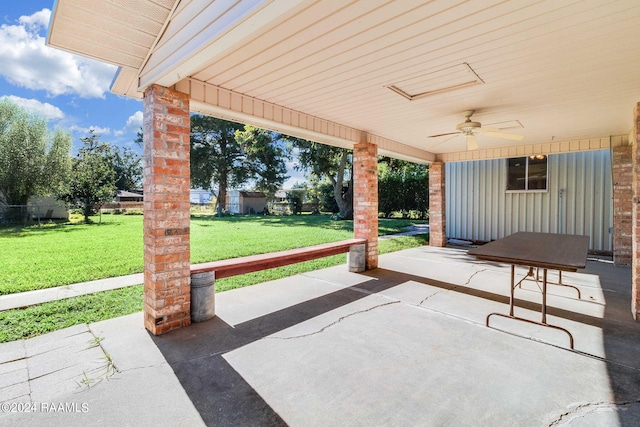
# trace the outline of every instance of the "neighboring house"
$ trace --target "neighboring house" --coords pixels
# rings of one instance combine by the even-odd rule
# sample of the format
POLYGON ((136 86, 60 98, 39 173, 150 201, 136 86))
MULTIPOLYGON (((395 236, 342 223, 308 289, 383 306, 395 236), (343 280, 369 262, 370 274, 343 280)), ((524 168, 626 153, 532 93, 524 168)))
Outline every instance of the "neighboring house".
POLYGON ((33 218, 37 220, 38 218, 43 219, 60 219, 69 220, 69 211, 64 203, 59 201, 54 196, 31 196, 28 201, 28 206, 33 218))
POLYGON ((476 241, 490 241, 521 231, 590 235, 590 250, 612 252, 613 202, 611 155, 609 150, 570 153, 510 158, 446 163, 446 233, 448 238, 476 241))
POLYGON ((210 202, 213 197, 213 193, 209 190, 199 189, 190 189, 190 203, 195 204, 206 204, 210 202))
POLYGON ((284 189, 276 192, 274 196, 274 202, 286 202, 287 200, 286 195, 287 197, 287 192, 291 190, 284 190, 284 189))
POLYGON ((253 214, 263 212, 266 206, 266 197, 264 193, 255 191, 250 191, 230 190, 227 195, 226 202, 227 209, 230 213, 241 214, 253 214))
POLYGON ((135 193, 123 190, 117 190, 117 193, 114 201, 117 202, 143 202, 144 198, 142 194, 135 193))

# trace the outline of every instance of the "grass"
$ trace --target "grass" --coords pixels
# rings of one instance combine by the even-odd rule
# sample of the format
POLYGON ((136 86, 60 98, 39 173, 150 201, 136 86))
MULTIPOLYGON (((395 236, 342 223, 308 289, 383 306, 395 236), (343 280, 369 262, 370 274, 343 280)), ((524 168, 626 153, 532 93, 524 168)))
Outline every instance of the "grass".
POLYGON ((103 278, 131 274, 141 271, 143 246, 142 237, 142 216, 104 216, 101 224, 84 224, 80 223, 52 224, 19 228, 0 229, 0 263, 3 267, 0 273, 0 295, 59 286, 103 278))
MULTIPOLYGON (((142 297, 143 288, 141 284, 131 287, 82 296, 42 304, 26 308, 0 312, 0 343, 29 338, 78 324, 95 322, 133 313, 143 310, 142 297)), ((277 268, 219 280, 215 283, 217 292, 243 287, 313 270, 346 263, 346 255, 342 254, 277 268)), ((381 254, 423 245, 428 243, 428 237, 425 235, 400 237, 390 240, 380 241, 379 248, 381 254)))
MULTIPOLYGON (((4 263, 17 269, 26 262, 32 268, 26 276, 32 279, 20 281, 21 286, 4 286, 2 280, 9 282, 21 273, 10 268, 0 271, 0 293, 21 287, 35 289, 69 283, 63 281, 90 274, 95 278, 103 278, 106 271, 114 271, 114 275, 126 274, 142 270, 142 246, 135 241, 142 240, 142 217, 130 216, 103 217, 103 224, 83 225, 65 224, 0 230, 0 247, 11 249, 0 253, 0 265, 4 263), (81 248, 89 253, 84 258, 70 255, 81 248), (47 263, 33 261, 43 256, 47 263), (140 266, 135 268, 138 257, 140 266)), ((254 217, 216 218, 203 216, 192 219, 192 258, 199 262, 266 252, 344 239, 352 237, 352 221, 332 221, 325 217, 254 217), (233 239, 219 238, 228 234, 234 235, 233 239)), ((0 343, 28 338, 78 324, 95 322, 142 311, 142 285, 61 300, 21 309, 0 312, 0 343)), ((347 254, 343 254, 224 279, 216 281, 216 291, 220 292, 345 263, 347 254)), ((428 235, 418 235, 380 241, 379 248, 381 254, 418 246, 428 243, 428 235)), ((412 222, 406 220, 380 220, 381 235, 401 231, 412 222)))
MULTIPOLYGON (((320 269, 342 264, 346 264, 347 258, 346 253, 332 256, 276 268, 227 278, 216 281, 216 292, 220 292, 251 285, 306 272, 320 269)), ((405 236, 379 242, 379 253, 382 254, 424 245, 428 243, 428 235, 419 235, 417 236, 405 236)))
MULTIPOLYGON (((0 229, 0 295, 58 286, 143 272, 142 216, 118 215, 104 215, 100 224, 70 223, 0 229)), ((333 221, 327 216, 317 216, 225 217, 219 218, 209 215, 194 216, 191 222, 191 262, 196 263, 289 249, 352 238, 353 221, 333 221)), ((380 235, 400 232, 413 221, 408 220, 388 220, 380 219, 380 235)))
POLYGON ((4 311, 0 312, 0 342, 6 342, 35 336, 79 324, 99 321, 129 314, 142 310, 142 284, 132 287, 86 295, 42 304, 22 309, 4 311))

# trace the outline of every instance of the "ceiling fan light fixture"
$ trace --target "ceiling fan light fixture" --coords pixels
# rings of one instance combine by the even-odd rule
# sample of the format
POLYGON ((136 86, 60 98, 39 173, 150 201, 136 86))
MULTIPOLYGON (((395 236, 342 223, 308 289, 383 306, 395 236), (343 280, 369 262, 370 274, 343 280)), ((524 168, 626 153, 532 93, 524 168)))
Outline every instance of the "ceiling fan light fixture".
POLYGON ((456 129, 466 134, 471 133, 475 130, 477 130, 481 128, 481 123, 469 120, 468 118, 464 123, 461 123, 456 126, 456 129))
POLYGON ((470 135, 466 135, 466 138, 467 150, 471 151, 473 150, 477 150, 479 147, 477 140, 477 138, 472 134, 470 135))

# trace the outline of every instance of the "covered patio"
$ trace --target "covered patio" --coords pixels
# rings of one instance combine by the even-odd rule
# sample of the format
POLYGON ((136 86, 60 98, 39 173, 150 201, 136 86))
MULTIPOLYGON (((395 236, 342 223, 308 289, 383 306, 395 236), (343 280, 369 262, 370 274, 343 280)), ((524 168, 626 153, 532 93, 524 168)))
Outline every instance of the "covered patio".
MULTIPOLYGON (((120 66, 111 90, 115 93, 144 100, 145 214, 145 326, 155 335, 190 324, 189 180, 189 113, 196 112, 262 127, 327 144, 354 149, 354 238, 366 239, 366 269, 377 267, 377 155, 430 164, 430 245, 442 248, 447 239, 446 163, 484 159, 541 158, 564 153, 609 149, 613 165, 613 227, 602 225, 618 265, 636 265, 640 235, 636 205, 639 161, 634 154, 638 145, 640 57, 633 42, 640 18, 640 6, 635 0, 582 2, 558 5, 554 2, 493 2, 351 1, 314 0, 278 1, 228 1, 145 0, 89 3, 81 0, 59 0, 55 5, 47 44, 120 66)), ((639 317, 640 273, 634 268, 630 305, 633 318, 639 317)), ((565 232, 561 225, 541 225, 535 220, 516 226, 522 231, 565 232)), ((587 171, 588 165, 577 165, 577 179, 587 171)), ((505 236, 501 229, 491 239, 505 236)))
MULTIPOLYGON (((14 387, 27 387, 34 402, 62 402, 86 406, 87 411, 0 413, 0 423, 15 426, 45 424, 50 426, 123 425, 175 425, 193 426, 286 425, 405 426, 409 425, 504 426, 631 426, 640 424, 640 327, 628 316, 630 270, 618 268, 601 258, 590 258, 586 270, 565 275, 566 282, 578 286, 584 298, 578 300, 573 289, 553 287, 549 296, 549 321, 570 329, 576 338, 575 350, 570 351, 564 333, 508 320, 485 327, 487 313, 508 311, 508 266, 476 261, 460 248, 435 248, 426 246, 379 256, 379 269, 353 274, 338 266, 218 294, 218 317, 158 336, 148 334, 142 324, 142 313, 75 327, 27 340, 0 345, 0 356, 21 359, 29 375, 14 387), (99 337, 100 346, 89 345, 99 337)), ((538 320, 540 293, 534 282, 528 281, 517 291, 518 315, 538 320)))
MULTIPOLYGON (((476 1, 466 2, 289 0, 225 1, 147 0, 96 2, 57 0, 47 44, 120 66, 111 91, 144 101, 145 293, 144 326, 155 336, 135 335, 170 366, 187 394, 176 397, 185 411, 208 424, 499 425, 610 425, 638 424, 640 387, 638 371, 640 272, 637 267, 640 237, 639 185, 640 59, 636 43, 640 4, 635 0, 563 2, 545 1, 476 1), (353 149, 354 239, 365 239, 365 272, 350 274, 344 266, 217 295, 215 319, 190 326, 191 280, 189 233, 189 113, 196 112, 261 127, 326 144, 353 149), (478 262, 459 249, 448 248, 447 210, 462 193, 447 192, 447 165, 484 160, 525 159, 604 150, 610 153, 612 226, 610 232, 614 264, 591 260, 586 271, 566 275, 565 280, 583 290, 581 300, 561 289, 550 292, 548 316, 575 335, 575 351, 568 350, 563 333, 499 321, 487 328, 484 322, 488 312, 504 311, 508 293, 506 266, 478 262), (378 154, 429 165, 431 246, 378 257, 377 159, 378 154)), ((530 282, 518 290, 518 311, 536 317, 540 292, 530 282)), ((563 233, 567 229, 531 220, 516 231, 563 233)), ((589 173, 589 165, 576 163, 577 180, 589 173)), ((146 409, 165 398, 145 395, 146 409)), ((486 179, 480 185, 495 188, 499 181, 486 179)), ((131 350, 114 343, 113 354, 131 350)), ((156 393, 174 396, 164 385, 156 393)))

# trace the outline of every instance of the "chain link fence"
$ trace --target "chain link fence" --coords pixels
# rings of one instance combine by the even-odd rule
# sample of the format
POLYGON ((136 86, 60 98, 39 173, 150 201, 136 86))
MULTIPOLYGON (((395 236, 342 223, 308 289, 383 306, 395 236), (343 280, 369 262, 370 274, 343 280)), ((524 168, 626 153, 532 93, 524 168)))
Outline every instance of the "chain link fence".
POLYGON ((60 205, 52 204, 18 205, 4 205, 0 204, 0 226, 24 226, 37 224, 38 225, 44 222, 48 222, 51 220, 68 220, 69 215, 68 210, 60 205))

